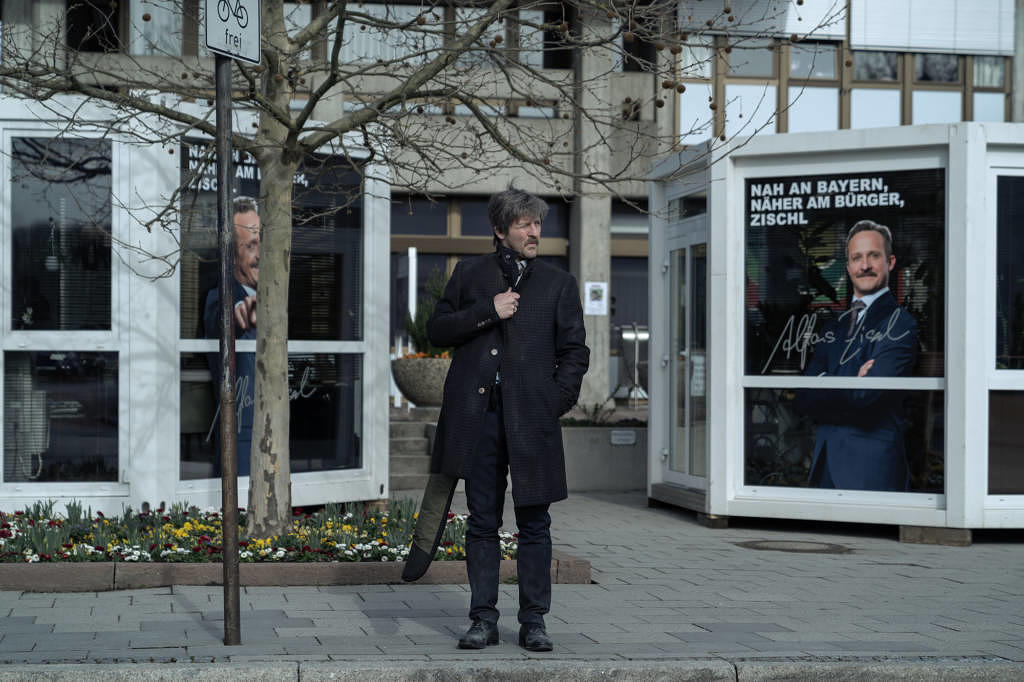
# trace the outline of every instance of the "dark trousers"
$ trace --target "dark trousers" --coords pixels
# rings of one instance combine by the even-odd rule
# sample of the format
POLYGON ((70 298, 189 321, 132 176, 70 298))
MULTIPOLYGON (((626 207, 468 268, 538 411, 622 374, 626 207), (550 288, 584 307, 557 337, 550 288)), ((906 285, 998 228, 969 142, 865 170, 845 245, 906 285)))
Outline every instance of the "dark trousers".
MULTIPOLYGON (((485 413, 469 479, 465 485, 469 515, 466 534, 467 569, 471 592, 470 618, 497 623, 499 613, 496 607, 499 588, 500 551, 498 530, 502 523, 508 466, 508 456, 500 403, 485 413)), ((514 508, 519 533, 517 566, 519 590, 519 623, 544 625, 544 615, 550 610, 551 592, 551 546, 549 504, 514 508)))

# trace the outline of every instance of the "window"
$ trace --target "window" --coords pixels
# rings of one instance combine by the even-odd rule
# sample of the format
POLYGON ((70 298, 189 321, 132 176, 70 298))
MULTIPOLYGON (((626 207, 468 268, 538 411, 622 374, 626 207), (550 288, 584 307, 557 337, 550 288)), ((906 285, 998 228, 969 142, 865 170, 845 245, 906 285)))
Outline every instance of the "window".
POLYGON ((105 0, 66 0, 66 15, 67 27, 66 34, 67 44, 70 48, 85 52, 117 52, 121 50, 121 16, 118 3, 105 0))
POLYGON ((409 196, 393 196, 391 207, 391 234, 420 235, 435 235, 439 236, 447 234, 448 200, 433 201, 425 198, 417 198, 409 196))
MULTIPOLYGON (((288 307, 288 339, 303 345, 302 354, 289 353, 289 369, 293 401, 292 472, 362 466, 358 435, 361 430, 361 355, 343 355, 343 342, 363 340, 363 244, 361 178, 343 157, 312 155, 303 162, 293 180, 293 227, 288 307)), ((185 478, 203 478, 218 474, 216 388, 219 384, 220 369, 216 340, 219 336, 220 303, 214 167, 204 165, 208 144, 197 140, 182 144, 182 182, 191 189, 182 198, 180 287, 181 337, 188 341, 181 356, 181 475, 185 478)), ((236 386, 239 475, 248 475, 254 414, 255 347, 261 231, 259 170, 253 159, 241 154, 237 157, 234 188, 235 262, 233 286, 236 346, 236 386)))
POLYGON ((960 90, 915 90, 912 94, 913 123, 918 124, 959 122, 962 118, 962 95, 960 90))
POLYGON ((346 11, 350 13, 347 18, 341 60, 349 62, 387 62, 415 57, 414 61, 423 63, 435 57, 443 42, 442 27, 443 18, 442 9, 434 8, 427 11, 421 5, 368 3, 360 6, 352 5, 346 11), (422 14, 425 20, 425 24, 419 24, 416 20, 422 14))
POLYGON ((556 6, 544 11, 544 24, 550 28, 544 31, 544 44, 543 67, 550 69, 573 69, 573 48, 565 41, 566 35, 561 29, 562 26, 571 26, 570 12, 574 10, 561 3, 555 3, 556 6))
POLYGON ((129 53, 135 55, 181 56, 182 52, 183 25, 181 9, 162 0, 131 0, 129 5, 130 27, 130 35, 129 53))
POLYGON ((11 324, 13 329, 74 331, 111 329, 111 147, 108 141, 65 138, 16 137, 11 140, 11 165, 12 291, 11 324))
POLYGON ((899 54, 891 52, 855 51, 853 55, 854 63, 854 80, 865 81, 899 81, 899 54))
POLYGON ((117 481, 118 472, 118 354, 107 352, 49 351, 4 352, 4 482, 44 482, 117 481))
POLYGON ((1024 176, 1000 176, 997 180, 997 256, 996 275, 997 279, 996 338, 996 367, 1000 369, 1024 369, 1024 237, 1019 228, 1024 217, 1024 176))
POLYGON ((790 46, 790 78, 795 79, 836 79, 836 45, 829 43, 797 43, 790 46))
POLYGON ((1003 88, 1005 83, 1006 61, 1004 57, 978 56, 974 58, 974 86, 977 87, 1003 88))
POLYGON ((713 72, 713 51, 711 47, 702 45, 682 45, 680 76, 685 79, 700 79, 711 80, 713 72))
POLYGON ((775 50, 772 41, 752 40, 742 42, 732 46, 728 54, 729 67, 728 74, 734 77, 761 77, 770 78, 775 76, 775 50))
POLYGON ((956 54, 915 54, 914 61, 915 81, 920 82, 949 83, 959 83, 959 60, 956 54))
POLYGON ((746 388, 745 484, 763 486, 802 486, 885 491, 941 491, 943 487, 943 396, 926 377, 944 376, 945 175, 942 169, 916 170, 746 179, 746 375, 762 379, 746 388), (891 228, 894 263, 886 269, 884 238, 871 229, 847 241, 847 232, 856 222, 867 219, 891 228), (850 312, 853 296, 877 294, 863 313, 850 312), (882 386, 849 386, 860 375, 882 379, 882 386), (816 378, 813 387, 790 378, 816 378))
POLYGON ((7 289, 10 293, 10 328, 18 349, 3 352, 3 396, 4 482, 31 482, 117 481, 118 477, 118 352, 87 350, 98 336, 106 343, 113 341, 111 231, 112 146, 109 141, 66 137, 12 137, 9 144, 9 200, 10 250, 7 289))

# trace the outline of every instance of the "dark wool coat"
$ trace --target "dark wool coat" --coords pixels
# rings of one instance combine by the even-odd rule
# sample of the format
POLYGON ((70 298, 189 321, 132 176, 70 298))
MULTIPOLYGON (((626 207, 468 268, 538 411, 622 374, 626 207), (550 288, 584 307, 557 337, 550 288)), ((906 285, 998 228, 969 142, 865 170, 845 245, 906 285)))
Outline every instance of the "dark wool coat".
POLYGON ((471 479, 476 441, 496 375, 500 368, 504 421, 515 506, 553 503, 567 496, 563 446, 558 418, 575 405, 589 362, 579 290, 572 274, 535 259, 531 261, 519 284, 519 309, 509 320, 499 320, 492 298, 509 287, 496 253, 459 261, 426 327, 431 342, 438 346, 454 346, 453 359, 444 387, 444 396, 431 459, 431 472, 471 479))

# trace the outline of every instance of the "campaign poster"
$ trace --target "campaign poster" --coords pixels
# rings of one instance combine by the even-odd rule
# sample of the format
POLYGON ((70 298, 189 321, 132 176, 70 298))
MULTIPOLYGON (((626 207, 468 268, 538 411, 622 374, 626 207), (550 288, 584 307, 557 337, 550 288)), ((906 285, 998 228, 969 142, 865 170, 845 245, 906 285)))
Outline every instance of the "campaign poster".
POLYGON ((830 377, 883 377, 890 379, 943 376, 945 329, 945 169, 931 169, 747 178, 745 188, 745 373, 751 376, 820 376, 821 389, 770 389, 747 389, 746 484, 778 485, 885 491, 942 491, 942 391, 912 391, 895 389, 839 389, 830 377))
MULTIPOLYGON (((361 467, 361 417, 362 355, 339 352, 334 344, 363 338, 363 227, 361 175, 346 157, 317 154, 306 157, 293 177, 291 249, 283 256, 289 259, 288 334, 289 340, 323 342, 316 352, 288 353, 288 374, 291 405, 290 464, 292 473, 361 467)), ((220 304, 216 166, 210 141, 188 140, 181 145, 180 229, 182 253, 179 267, 181 339, 219 339, 221 308, 220 304)), ((235 149, 231 187, 233 242, 232 311, 235 340, 252 343, 258 338, 260 262, 275 255, 262 252, 262 235, 277 226, 268 223, 259 166, 253 156, 235 149)), ((220 356, 215 352, 185 352, 181 354, 181 479, 213 478, 220 475, 218 388, 222 371, 220 356)), ((238 470, 240 476, 249 475, 256 399, 255 354, 248 350, 237 350, 235 386, 238 470)))

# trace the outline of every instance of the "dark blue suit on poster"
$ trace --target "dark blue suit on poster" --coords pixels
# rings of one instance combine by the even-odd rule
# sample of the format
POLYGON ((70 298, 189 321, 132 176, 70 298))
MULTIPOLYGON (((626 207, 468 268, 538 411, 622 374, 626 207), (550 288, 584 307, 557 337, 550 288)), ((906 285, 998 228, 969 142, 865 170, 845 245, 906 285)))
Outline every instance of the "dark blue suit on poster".
MULTIPOLYGON (((237 464, 239 476, 248 476, 250 472, 250 457, 254 418, 255 352, 236 353, 236 403, 237 425, 237 464)), ((219 338, 220 299, 218 286, 209 291, 205 302, 204 317, 205 334, 207 338, 219 338)), ((214 388, 219 398, 221 375, 221 361, 219 353, 211 353, 206 357, 213 378, 214 388)), ((212 436, 217 444, 218 457, 214 463, 214 477, 220 477, 219 418, 212 432, 212 436)), ((255 326, 243 331, 236 323, 235 328, 235 339, 257 339, 257 331, 255 326)), ((233 303, 236 304, 244 300, 248 294, 239 282, 233 280, 233 303)))
MULTIPOLYGON (((817 421, 816 438, 810 476, 810 486, 855 490, 906 491, 909 484, 909 473, 905 453, 903 421, 904 392, 895 390, 865 389, 805 389, 797 393, 796 408, 817 421)), ((809 376, 857 377, 860 367, 869 360, 875 360, 867 377, 910 377, 916 363, 918 330, 916 321, 906 310, 900 307, 891 291, 886 291, 862 313, 853 334, 849 334, 849 312, 825 324, 814 347, 814 354, 804 373, 809 376)))

